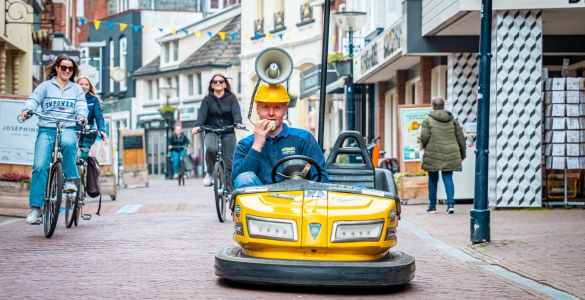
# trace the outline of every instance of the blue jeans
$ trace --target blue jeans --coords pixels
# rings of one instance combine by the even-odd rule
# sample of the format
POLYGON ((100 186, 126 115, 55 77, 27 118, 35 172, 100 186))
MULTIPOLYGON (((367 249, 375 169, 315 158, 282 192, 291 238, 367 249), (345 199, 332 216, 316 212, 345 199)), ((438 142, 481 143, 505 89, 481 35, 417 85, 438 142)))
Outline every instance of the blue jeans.
POLYGON ((178 174, 178 173, 180 158, 184 156, 186 152, 186 150, 184 149, 179 152, 177 151, 170 151, 172 162, 173 174, 178 174))
POLYGON ((254 172, 249 171, 240 174, 237 176, 233 183, 234 187, 234 189, 245 187, 258 186, 263 185, 263 184, 258 177, 254 172))
MULTIPOLYGON (((435 172, 428 172, 429 176, 428 188, 429 194, 429 198, 430 202, 429 207, 434 208, 436 207, 437 198, 437 194, 439 175, 439 171, 435 172)), ((452 177, 454 172, 450 171, 448 172, 444 171, 440 171, 441 173, 445 188, 447 197, 447 203, 455 204, 454 197, 454 185, 452 177)))
MULTIPOLYGON (((56 135, 56 128, 39 128, 35 146, 35 150, 31 183, 31 190, 29 196, 29 206, 40 207, 44 206, 44 200, 48 175, 54 142, 56 135)), ((76 164, 77 138, 73 128, 66 128, 61 134, 60 147, 63 158, 63 170, 64 174, 67 179, 78 179, 79 176, 76 164)))

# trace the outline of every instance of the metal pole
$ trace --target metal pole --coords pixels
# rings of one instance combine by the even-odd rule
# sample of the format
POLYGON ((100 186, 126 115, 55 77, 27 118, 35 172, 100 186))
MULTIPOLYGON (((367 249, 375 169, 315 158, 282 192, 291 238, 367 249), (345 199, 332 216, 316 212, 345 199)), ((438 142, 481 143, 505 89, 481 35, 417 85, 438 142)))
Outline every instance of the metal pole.
POLYGON ((477 243, 490 242, 490 212, 488 208, 488 170, 489 148, 489 129, 490 95, 491 51, 492 8, 492 0, 482 0, 481 15, 480 50, 478 54, 479 60, 478 113, 477 126, 478 128, 475 155, 476 153, 474 207, 470 212, 471 219, 470 230, 471 243, 477 243))
POLYGON ((353 71, 353 32, 349 32, 349 55, 351 59, 350 74, 348 80, 349 81, 348 88, 348 103, 347 107, 348 109, 347 113, 348 117, 348 130, 355 130, 355 109, 354 94, 353 71))
MULTIPOLYGON (((169 164, 169 160, 168 155, 169 157, 169 151, 168 147, 170 143, 169 134, 170 121, 169 118, 165 117, 166 140, 165 155, 165 160, 166 178, 170 178, 172 177, 171 170, 170 172, 171 167, 169 164)), ((166 101, 168 107, 169 104, 169 97, 167 94, 166 101)))
POLYGON ((320 148, 324 151, 323 145, 324 133, 325 106, 326 98, 327 72, 327 65, 328 43, 329 34, 330 14, 330 1, 325 1, 325 5, 324 18, 322 50, 321 65, 321 77, 319 102, 319 112, 318 143, 320 148))

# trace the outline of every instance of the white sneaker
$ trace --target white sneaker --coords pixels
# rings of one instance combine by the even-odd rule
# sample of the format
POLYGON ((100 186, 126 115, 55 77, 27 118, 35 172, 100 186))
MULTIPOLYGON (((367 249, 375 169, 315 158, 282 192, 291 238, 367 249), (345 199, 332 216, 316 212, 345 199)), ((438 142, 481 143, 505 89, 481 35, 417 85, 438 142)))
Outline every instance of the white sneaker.
POLYGON ((36 208, 31 208, 28 215, 26 219, 26 222, 29 224, 37 224, 38 222, 39 217, 41 216, 41 212, 40 209, 36 208))
POLYGON ((206 186, 211 186, 212 184, 213 177, 209 174, 206 174, 205 178, 203 180, 203 185, 206 186))
POLYGON ((73 181, 67 180, 64 185, 64 192, 69 193, 77 192, 77 187, 73 181))
POLYGON ((178 174, 176 172, 173 177, 173 179, 177 179, 178 178, 178 174))

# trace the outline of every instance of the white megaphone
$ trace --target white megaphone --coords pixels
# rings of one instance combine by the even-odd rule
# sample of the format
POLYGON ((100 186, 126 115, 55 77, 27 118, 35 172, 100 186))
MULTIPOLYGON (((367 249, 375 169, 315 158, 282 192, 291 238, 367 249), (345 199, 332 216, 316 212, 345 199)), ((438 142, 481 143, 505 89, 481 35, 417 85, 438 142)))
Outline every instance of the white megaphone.
POLYGON ((284 82, 291 76, 293 69, 293 62, 291 56, 283 49, 276 47, 271 47, 265 49, 257 55, 255 62, 255 71, 259 78, 261 80, 269 84, 278 84, 284 82))

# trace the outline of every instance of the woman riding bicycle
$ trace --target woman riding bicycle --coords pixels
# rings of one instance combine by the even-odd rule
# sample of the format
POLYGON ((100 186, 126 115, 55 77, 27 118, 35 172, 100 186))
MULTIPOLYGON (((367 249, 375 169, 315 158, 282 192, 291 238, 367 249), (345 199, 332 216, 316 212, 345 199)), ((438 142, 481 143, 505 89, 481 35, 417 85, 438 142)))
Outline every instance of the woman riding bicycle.
POLYGON ((175 179, 178 178, 178 171, 180 158, 184 156, 186 152, 186 147, 190 146, 190 141, 181 131, 182 128, 180 126, 176 126, 172 135, 171 135, 169 148, 172 161, 173 174, 174 174, 173 178, 175 179))
MULTIPOLYGON (((42 83, 35 89, 26 102, 21 116, 23 120, 27 119, 29 111, 34 111, 41 108, 41 114, 66 119, 75 119, 80 124, 85 124, 88 112, 85 94, 79 85, 74 82, 74 78, 78 74, 79 68, 72 58, 62 53, 47 69, 47 80, 42 83)), ((30 211, 26 220, 28 224, 37 224, 37 220, 41 214, 40 208, 44 203, 46 185, 53 147, 56 135, 56 122, 51 119, 44 119, 40 116, 38 124, 39 128, 35 145, 35 149, 31 187, 29 198, 30 211)), ((75 160, 77 140, 74 128, 76 122, 65 121, 66 129, 61 132, 60 148, 63 156, 63 167, 66 180, 64 186, 64 193, 76 192, 77 188, 74 181, 79 178, 75 160)))
MULTIPOLYGON (((87 102, 88 111, 87 124, 91 127, 93 127, 95 123, 100 136, 104 141, 106 139, 105 126, 102 110, 103 103, 99 98, 93 85, 86 75, 80 75, 76 80, 85 94, 85 98, 87 102)), ((88 134, 84 136, 83 141, 81 155, 83 159, 87 158, 89 151, 97 136, 94 134, 88 134)), ((81 126, 77 125, 75 129, 80 130, 81 126)))
MULTIPOLYGON (((200 126, 207 125, 214 129, 219 129, 229 125, 238 124, 238 127, 243 127, 242 122, 241 112, 238 100, 231 90, 231 87, 227 79, 224 75, 218 73, 213 76, 209 84, 208 89, 209 94, 205 96, 201 104, 199 117, 196 123, 196 127, 192 130, 192 134, 198 134, 200 126)), ((206 166, 206 175, 203 181, 204 186, 211 186, 213 179, 212 173, 216 158, 218 141, 218 135, 214 133, 206 133, 204 142, 206 150, 205 156, 206 166)), ((232 165, 234 152, 237 141, 235 133, 222 134, 222 151, 225 163, 225 170, 228 178, 231 178, 232 165)), ((230 179, 228 182, 227 190, 231 192, 234 189, 230 179)))

